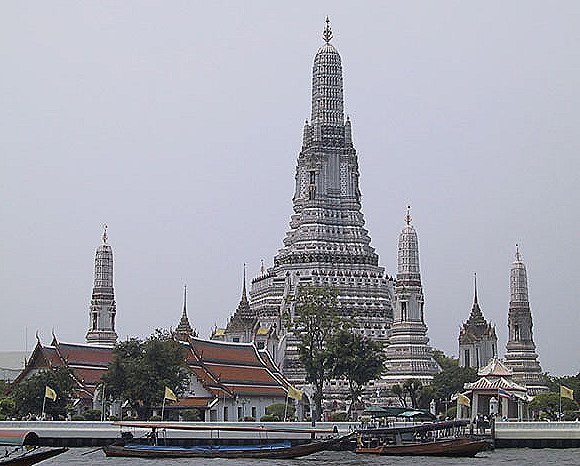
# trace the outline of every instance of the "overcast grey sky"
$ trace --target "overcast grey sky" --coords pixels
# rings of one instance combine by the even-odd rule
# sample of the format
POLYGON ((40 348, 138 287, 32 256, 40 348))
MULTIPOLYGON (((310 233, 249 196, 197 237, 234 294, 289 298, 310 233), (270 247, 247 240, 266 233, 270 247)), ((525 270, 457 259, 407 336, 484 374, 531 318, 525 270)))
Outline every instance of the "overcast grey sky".
POLYGON ((119 336, 146 336, 159 327, 176 326, 180 317, 183 283, 188 283, 190 320, 205 338, 215 323, 223 326, 239 302, 243 263, 247 261, 250 278, 258 272, 261 258, 270 266, 288 226, 303 121, 310 115, 311 67, 327 14, 331 17, 334 41, 343 58, 346 110, 352 119, 354 142, 359 154, 363 208, 373 244, 389 274, 395 274, 397 241, 408 202, 418 232, 429 335, 433 346, 456 355, 459 326, 468 317, 473 298, 472 275, 478 272, 479 298, 485 317, 497 324, 500 352, 505 349, 509 292, 509 270, 518 241, 528 270, 535 339, 543 369, 555 375, 580 371, 578 214, 580 133, 580 1, 535 2, 529 1, 489 1, 287 2, 149 1, 39 2, 5 1, 0 4, 0 215, 2 230, 0 249, 0 350, 31 350, 36 330, 48 342, 52 328, 62 341, 85 342, 94 257, 105 222, 114 251, 119 336))

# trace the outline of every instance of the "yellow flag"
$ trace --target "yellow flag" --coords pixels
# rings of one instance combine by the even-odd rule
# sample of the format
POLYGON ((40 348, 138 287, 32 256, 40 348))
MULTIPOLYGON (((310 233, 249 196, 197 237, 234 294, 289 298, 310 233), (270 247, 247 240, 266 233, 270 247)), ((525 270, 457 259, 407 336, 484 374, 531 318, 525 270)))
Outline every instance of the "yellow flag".
POLYGON ((47 385, 45 388, 45 398, 48 398, 52 400, 52 401, 56 401, 57 397, 56 391, 47 385))
POLYGON ((294 386, 289 385, 288 390, 288 397, 292 398, 299 401, 302 399, 303 395, 303 390, 300 390, 293 387, 294 386))
POLYGON ((168 387, 165 387, 164 399, 168 399, 173 401, 177 401, 177 397, 173 391, 168 387))
POLYGON ((457 399, 459 403, 459 404, 463 405, 467 407, 470 407, 470 399, 465 395, 458 393, 457 395, 457 399))
POLYGON ((564 398, 568 398, 572 400, 574 399, 573 396, 573 390, 569 388, 562 385, 560 385, 560 396, 564 398))

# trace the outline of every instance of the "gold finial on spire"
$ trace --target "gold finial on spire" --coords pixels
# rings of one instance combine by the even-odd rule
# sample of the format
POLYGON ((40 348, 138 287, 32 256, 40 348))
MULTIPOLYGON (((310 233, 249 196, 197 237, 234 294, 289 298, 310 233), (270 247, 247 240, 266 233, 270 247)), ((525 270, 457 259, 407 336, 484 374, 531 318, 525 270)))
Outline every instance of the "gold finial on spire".
POLYGON ((411 218, 410 211, 411 207, 409 204, 407 207, 407 213, 405 218, 407 226, 411 224, 411 218))
POLYGON ((108 227, 105 223, 104 226, 104 230, 102 238, 104 244, 106 244, 108 239, 107 230, 108 227))
POLYGON ((330 25, 330 21, 327 15, 326 20, 326 25, 323 34, 323 38, 327 44, 330 42, 333 36, 332 31, 330 25))

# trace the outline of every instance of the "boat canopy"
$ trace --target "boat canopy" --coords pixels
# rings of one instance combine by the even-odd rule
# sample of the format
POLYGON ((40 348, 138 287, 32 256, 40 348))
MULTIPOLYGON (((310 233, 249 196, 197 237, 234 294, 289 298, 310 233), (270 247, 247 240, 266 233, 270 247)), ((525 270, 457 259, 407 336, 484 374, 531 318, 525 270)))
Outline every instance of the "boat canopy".
POLYGON ((0 430, 0 445, 16 446, 29 445, 38 445, 39 441, 38 435, 34 432, 26 431, 4 430, 0 430))

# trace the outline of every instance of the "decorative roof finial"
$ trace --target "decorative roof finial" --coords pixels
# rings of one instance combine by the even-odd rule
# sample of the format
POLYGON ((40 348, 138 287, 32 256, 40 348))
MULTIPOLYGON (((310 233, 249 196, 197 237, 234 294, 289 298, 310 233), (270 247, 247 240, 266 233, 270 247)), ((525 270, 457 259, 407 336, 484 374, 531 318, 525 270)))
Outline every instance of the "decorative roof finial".
POLYGON ((243 289, 242 293, 244 297, 245 296, 247 295, 246 290, 246 263, 244 263, 243 266, 243 289))
POLYGON ((409 204, 407 207, 407 213, 405 219, 407 225, 409 225, 411 224, 411 220, 410 211, 411 207, 409 204))
POLYGON ((521 259, 520 253, 519 250, 519 246, 516 242, 516 261, 520 261, 521 259))
POLYGON ((184 288, 184 292, 183 309, 183 316, 187 316, 186 304, 187 302, 187 286, 185 283, 184 288))
POLYGON ((102 238, 104 244, 106 244, 108 239, 107 230, 108 227, 105 223, 104 226, 104 230, 102 238))
POLYGON ((478 304, 477 289, 477 275, 478 274, 474 273, 474 304, 478 304))
POLYGON ((265 270, 264 261, 265 260, 261 259, 261 275, 264 275, 265 274, 265 270))
POLYGON ((326 20, 326 25, 323 34, 323 38, 327 44, 330 42, 333 36, 332 31, 330 25, 330 21, 327 15, 326 20))

